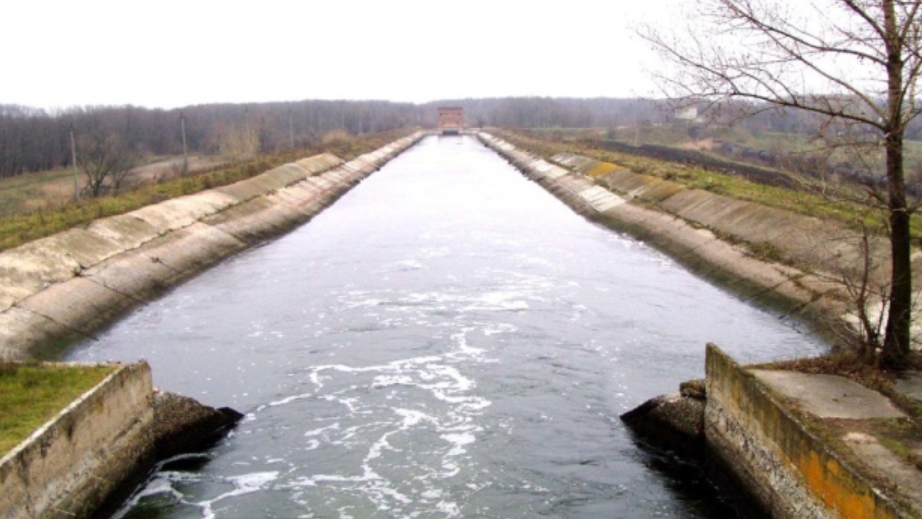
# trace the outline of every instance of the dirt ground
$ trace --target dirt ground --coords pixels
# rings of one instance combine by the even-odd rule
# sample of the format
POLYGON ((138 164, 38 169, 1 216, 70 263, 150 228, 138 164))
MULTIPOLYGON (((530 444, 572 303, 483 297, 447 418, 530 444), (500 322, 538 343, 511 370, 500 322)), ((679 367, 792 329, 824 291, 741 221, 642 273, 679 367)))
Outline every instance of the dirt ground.
MULTIPOLYGON (((59 205, 71 199, 74 191, 73 169, 67 168, 53 170, 33 173, 11 178, 0 180, 0 217, 27 213, 47 207, 59 205)), ((141 185, 160 182, 182 176, 182 157, 173 157, 134 168, 126 180, 126 188, 130 189, 141 185)), ((196 155, 189 158, 189 172, 193 173, 224 165, 227 161, 217 156, 200 156, 196 155)), ((84 187, 86 180, 81 171, 77 177, 79 189, 84 187)))

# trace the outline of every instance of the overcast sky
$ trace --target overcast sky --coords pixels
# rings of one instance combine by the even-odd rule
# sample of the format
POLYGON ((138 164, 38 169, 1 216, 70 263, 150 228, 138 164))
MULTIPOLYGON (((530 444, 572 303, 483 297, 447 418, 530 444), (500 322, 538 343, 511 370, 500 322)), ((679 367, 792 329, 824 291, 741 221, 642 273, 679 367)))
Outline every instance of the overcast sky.
POLYGON ((123 104, 168 108, 200 103, 277 101, 309 99, 380 99, 417 102, 451 98, 511 96, 633 97, 656 94, 644 66, 655 56, 633 33, 634 24, 669 18, 679 0, 587 0, 543 1, 477 0, 451 1, 417 0, 236 1, 164 0, 139 2, 120 0, 32 0, 6 2, 2 10, 0 104, 17 104, 48 108, 78 105, 123 104))

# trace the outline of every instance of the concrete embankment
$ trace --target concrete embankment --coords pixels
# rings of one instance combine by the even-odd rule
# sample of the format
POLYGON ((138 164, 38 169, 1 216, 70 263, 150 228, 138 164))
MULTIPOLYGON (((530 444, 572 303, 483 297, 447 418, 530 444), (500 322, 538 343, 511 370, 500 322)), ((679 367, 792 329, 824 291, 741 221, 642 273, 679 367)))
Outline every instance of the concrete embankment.
POLYGON ((119 368, 95 387, 83 395, 0 460, 0 517, 12 519, 50 517, 88 517, 127 479, 143 470, 153 460, 153 439, 151 435, 154 414, 151 404, 151 378, 148 366, 142 363, 119 368))
POLYGON ((881 395, 842 377, 741 367, 714 345, 707 348, 705 390, 694 395, 680 394, 655 398, 622 416, 623 420, 642 435, 669 448, 685 445, 701 446, 694 454, 707 468, 713 478, 749 496, 770 517, 778 519, 888 519, 922 517, 918 483, 922 478, 917 469, 884 448, 867 433, 846 432, 841 441, 833 439, 845 430, 863 430, 869 422, 899 424, 906 416, 881 395), (863 440, 853 446, 856 436, 863 440))
POLYGON ((226 257, 307 221, 364 178, 423 137, 419 132, 345 163, 337 157, 327 153, 288 164, 241 182, 174 199, 114 217, 100 219, 83 228, 74 229, 0 253, 0 360, 54 356, 55 347, 78 338, 92 337, 93 332, 133 306, 155 297, 158 293, 226 257))
MULTIPOLYGON (((824 326, 839 326, 848 321, 851 310, 843 282, 844 275, 854 280, 863 267, 860 236, 841 225, 696 189, 576 155, 560 154, 547 161, 492 135, 480 133, 481 140, 578 212, 614 229, 629 233, 669 254, 694 270, 740 293, 744 298, 775 305, 787 314, 799 314, 824 326)), ((883 284, 890 274, 886 262, 873 262, 870 281, 874 287, 883 284)), ((922 254, 914 255, 914 271, 922 273, 922 254)), ((878 243, 872 248, 881 248, 887 245, 878 243)))
MULTIPOLYGON (((551 163, 492 136, 481 133, 480 139, 581 214, 618 230, 629 232, 750 298, 781 304, 789 313, 810 307, 829 321, 842 322, 848 309, 841 294, 841 278, 862 263, 853 233, 843 227, 694 189, 574 155, 557 155, 551 163), (760 258, 750 246, 763 243, 780 252, 791 264, 809 267, 801 269, 760 258)), ((863 433, 855 437, 872 446, 872 455, 854 454, 861 449, 839 449, 808 422, 788 400, 795 397, 769 387, 767 375, 741 368, 714 347, 708 347, 706 383, 684 384, 679 393, 655 398, 622 417, 634 430, 671 450, 703 459, 714 477, 743 489, 772 518, 888 518, 919 517, 919 501, 899 485, 921 478, 912 466, 906 467, 889 457, 887 471, 908 475, 890 485, 898 491, 887 493, 879 489, 877 476, 859 470, 849 457, 866 456, 881 458, 886 449, 863 433)), ((873 279, 886 279, 886 268, 872 273, 873 279)), ((844 396, 836 388, 834 401, 844 396)), ((890 419, 875 414, 870 420, 890 419)))
POLYGON ((159 460, 192 449, 213 438, 234 424, 241 416, 231 410, 215 410, 187 398, 153 390, 149 365, 143 363, 120 365, 100 383, 85 393, 0 459, 0 517, 6 519, 69 518, 89 518, 112 512, 159 460))
MULTIPOLYGON (((615 165, 576 155, 563 153, 553 156, 551 160, 589 177, 627 200, 649 205, 700 227, 711 230, 732 241, 774 256, 774 258, 816 273, 826 279, 840 281, 844 275, 856 279, 864 269, 864 252, 861 234, 834 220, 824 220, 714 193, 648 175, 637 174, 622 168, 613 169, 615 165)), ((889 250, 889 242, 872 236, 869 245, 871 250, 870 281, 875 286, 889 281, 889 264, 875 258, 886 258, 889 250)), ((914 255, 914 272, 922 272, 922 252, 914 255)))

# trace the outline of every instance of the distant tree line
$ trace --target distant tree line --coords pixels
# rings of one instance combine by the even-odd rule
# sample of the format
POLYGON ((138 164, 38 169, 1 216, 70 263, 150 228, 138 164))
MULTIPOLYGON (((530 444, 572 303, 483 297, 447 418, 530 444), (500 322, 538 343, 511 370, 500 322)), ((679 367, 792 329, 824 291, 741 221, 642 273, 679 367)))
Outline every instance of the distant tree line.
POLYGON ((78 148, 91 147, 115 136, 136 155, 176 155, 182 153, 181 116, 185 121, 187 146, 190 153, 223 153, 233 157, 239 156, 242 149, 263 152, 301 146, 314 142, 331 130, 342 130, 354 135, 411 126, 433 127, 436 123, 437 106, 454 105, 465 107, 467 126, 575 128, 606 127, 662 119, 662 103, 643 99, 576 99, 535 97, 437 101, 420 105, 379 101, 309 101, 269 103, 200 105, 168 110, 123 106, 91 106, 52 111, 13 105, 0 105, 0 176, 9 176, 66 166, 71 161, 70 132, 73 127, 78 148))
POLYGON ((51 112, 39 109, 12 105, 0 105, 0 178, 69 165, 71 160, 70 131, 74 130, 79 154, 82 148, 97 146, 101 142, 114 137, 133 153, 143 155, 177 155, 182 153, 182 138, 180 118, 184 118, 187 144, 190 153, 219 153, 230 147, 239 148, 242 140, 255 145, 255 152, 264 152, 306 145, 319 139, 330 130, 343 130, 351 134, 375 132, 416 125, 418 108, 411 104, 371 101, 305 101, 289 103, 229 104, 201 105, 169 110, 132 107, 80 107, 51 112))
MULTIPOLYGON (((309 101, 268 103, 200 105, 168 110, 123 106, 91 106, 52 111, 13 105, 0 105, 0 178, 70 165, 70 132, 73 127, 78 148, 98 146, 99 142, 115 138, 134 155, 177 155, 182 153, 181 116, 185 123, 187 147, 190 153, 210 154, 221 153, 232 159, 259 152, 266 152, 313 143, 332 130, 342 130, 354 135, 413 126, 434 127, 439 106, 462 106, 468 127, 541 128, 615 128, 637 124, 656 124, 672 120, 675 108, 664 100, 600 98, 547 98, 533 97, 442 100, 419 105, 381 101, 309 101)), ((744 120, 735 120, 732 109, 713 118, 724 124, 740 124, 752 130, 816 134, 817 122, 794 110, 769 110, 744 120)), ((918 138, 922 129, 914 126, 906 134, 911 138, 918 138)), ((707 107, 703 105, 700 111, 707 114, 707 107)))

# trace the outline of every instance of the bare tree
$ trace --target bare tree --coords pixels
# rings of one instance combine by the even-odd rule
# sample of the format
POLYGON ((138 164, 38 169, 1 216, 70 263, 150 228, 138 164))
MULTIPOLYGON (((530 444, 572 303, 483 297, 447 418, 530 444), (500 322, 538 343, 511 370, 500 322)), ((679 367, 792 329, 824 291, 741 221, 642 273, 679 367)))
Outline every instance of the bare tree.
POLYGON ((260 149, 260 137, 259 132, 248 125, 244 128, 240 128, 228 125, 221 125, 215 133, 217 141, 217 149, 219 154, 226 159, 232 161, 241 161, 254 158, 258 153, 260 149))
POLYGON ((700 0, 700 11, 686 32, 666 35, 655 30, 644 30, 641 35, 654 45, 674 68, 664 73, 663 79, 671 96, 704 98, 716 102, 734 99, 749 100, 758 111, 770 107, 791 108, 824 116, 833 124, 858 127, 866 135, 874 135, 885 156, 887 184, 885 199, 890 237, 890 264, 891 272, 883 347, 883 364, 892 368, 904 368, 909 353, 912 300, 910 225, 911 208, 907 203, 904 174, 904 139, 908 125, 920 114, 920 98, 917 89, 922 61, 922 29, 920 25, 920 0, 817 0, 813 2, 788 2, 784 0, 700 0))
POLYGON ((118 191, 129 173, 138 163, 138 154, 133 147, 126 145, 118 135, 114 134, 104 135, 84 135, 80 137, 79 144, 78 163, 88 179, 85 190, 90 196, 95 197, 101 196, 109 190, 118 191))

